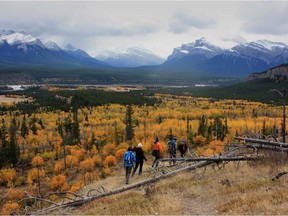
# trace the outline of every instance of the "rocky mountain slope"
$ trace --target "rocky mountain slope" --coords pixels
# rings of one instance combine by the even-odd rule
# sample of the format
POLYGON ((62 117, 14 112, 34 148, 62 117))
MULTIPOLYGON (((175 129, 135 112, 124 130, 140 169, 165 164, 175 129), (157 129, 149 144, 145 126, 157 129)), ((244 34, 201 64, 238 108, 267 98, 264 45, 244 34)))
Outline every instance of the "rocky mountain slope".
POLYGON ((287 81, 288 79, 288 64, 284 65, 281 65, 277 67, 273 68, 270 69, 260 73, 253 73, 246 78, 245 80, 248 81, 260 79, 270 79, 276 81, 287 81))

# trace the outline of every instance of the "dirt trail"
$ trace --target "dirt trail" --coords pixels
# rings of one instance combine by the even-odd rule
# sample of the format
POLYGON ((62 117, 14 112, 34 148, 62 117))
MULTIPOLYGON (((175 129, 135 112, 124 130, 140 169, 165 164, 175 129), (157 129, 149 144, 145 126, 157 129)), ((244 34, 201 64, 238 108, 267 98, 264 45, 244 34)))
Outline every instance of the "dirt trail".
POLYGON ((217 210, 215 208, 213 203, 210 203, 206 200, 204 200, 204 197, 194 197, 196 196, 191 197, 183 196, 179 195, 179 200, 183 206, 182 216, 183 215, 217 215, 219 214, 217 210))
MULTIPOLYGON (((205 195, 201 196, 187 196, 187 194, 178 193, 176 194, 172 194, 173 197, 177 197, 177 198, 183 207, 182 214, 183 215, 217 215, 219 214, 215 208, 215 204, 210 202, 209 200, 205 199, 205 195)), ((91 184, 84 187, 80 193, 86 196, 89 190, 98 188, 102 186, 102 185, 109 190, 117 188, 122 186, 125 185, 125 172, 123 168, 123 172, 121 172, 117 175, 91 184)), ((143 180, 148 176, 148 173, 144 171, 142 175, 139 176, 137 172, 131 179, 130 182, 133 183, 143 180)), ((144 170, 150 169, 150 165, 146 164, 145 163, 143 171, 144 170)), ((90 195, 97 193, 96 191, 92 191, 90 195)))

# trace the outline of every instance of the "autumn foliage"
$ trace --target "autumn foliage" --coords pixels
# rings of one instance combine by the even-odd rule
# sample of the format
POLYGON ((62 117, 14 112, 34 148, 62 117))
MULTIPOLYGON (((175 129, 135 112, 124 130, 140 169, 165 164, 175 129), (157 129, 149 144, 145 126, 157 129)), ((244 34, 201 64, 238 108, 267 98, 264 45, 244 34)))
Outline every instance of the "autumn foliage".
POLYGON ((53 177, 50 182, 50 187, 52 191, 63 191, 67 190, 67 185, 66 180, 67 182, 67 178, 66 176, 62 174, 58 174, 58 175, 53 177))
MULTIPOLYGON (((17 166, 2 166, 0 172, 0 189, 6 192, 12 188, 20 186, 37 194, 37 183, 40 187, 40 193, 44 194, 53 191, 69 190, 73 192, 80 190, 83 186, 118 172, 122 162, 124 153, 130 145, 135 146, 141 142, 149 164, 152 159, 150 157, 154 139, 158 136, 164 152, 163 157, 167 156, 168 148, 167 144, 171 136, 177 136, 179 143, 182 139, 186 139, 190 151, 203 156, 208 156, 223 152, 226 144, 232 141, 235 135, 254 134, 280 134, 282 117, 281 108, 260 103, 243 101, 227 100, 214 100, 207 98, 196 98, 188 96, 175 96, 160 94, 153 96, 162 102, 152 106, 144 105, 131 107, 133 111, 131 118, 133 129, 133 138, 131 143, 126 142, 126 129, 125 124, 126 106, 117 104, 101 105, 94 107, 84 107, 80 109, 67 111, 48 111, 44 109, 30 116, 24 115, 20 113, 6 112, 1 116, 5 123, 0 124, 1 134, 0 145, 9 141, 9 134, 5 132, 11 125, 11 119, 15 118, 16 125, 22 126, 26 122, 27 129, 17 132, 15 137, 19 155, 17 166)), ((6 200, 0 204, 4 213, 18 213, 20 206, 6 200)), ((8 199, 12 200, 17 199, 16 193, 11 191, 11 195, 8 199)))
POLYGON ((7 215, 18 214, 20 209, 20 207, 18 203, 14 202, 7 202, 9 203, 5 203, 3 206, 1 211, 2 215, 7 215))

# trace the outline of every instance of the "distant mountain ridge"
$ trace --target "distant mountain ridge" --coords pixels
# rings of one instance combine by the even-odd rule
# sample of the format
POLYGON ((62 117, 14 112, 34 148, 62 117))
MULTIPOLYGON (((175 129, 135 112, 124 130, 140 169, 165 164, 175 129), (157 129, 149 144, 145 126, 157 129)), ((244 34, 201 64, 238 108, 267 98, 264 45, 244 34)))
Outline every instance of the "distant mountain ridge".
POLYGON ((288 63, 288 45, 283 43, 264 40, 260 40, 253 42, 242 43, 233 47, 230 49, 223 49, 214 45, 206 40, 204 37, 192 43, 184 44, 180 47, 174 49, 172 54, 168 57, 166 62, 162 65, 180 66, 186 70, 199 71, 208 74, 237 77, 244 77, 253 72, 259 72, 279 65, 288 63))
MULTIPOLYGON (((15 32, 10 30, 8 31, 0 31, 0 68, 2 75, 10 73, 16 68, 19 73, 23 73, 25 78, 29 83, 31 79, 36 79, 40 82, 49 82, 55 78, 58 83, 64 77, 71 82, 84 82, 103 82, 107 83, 112 82, 125 82, 138 83, 143 81, 157 83, 179 83, 184 85, 198 83, 202 81, 210 84, 220 80, 221 83, 227 80, 243 79, 252 73, 265 71, 283 64, 288 64, 288 45, 284 43, 276 42, 265 40, 260 40, 253 42, 247 42, 243 39, 239 37, 239 44, 229 49, 222 48, 210 42, 204 38, 197 39, 193 42, 182 45, 174 49, 165 62, 156 55, 149 51, 138 47, 131 47, 124 53, 108 53, 102 55, 100 60, 92 57, 84 51, 76 48, 71 45, 62 48, 52 41, 45 41, 24 32, 15 32), (46 79, 49 75, 49 81, 46 79)), ((12 76, 11 81, 16 77, 12 76)), ((9 76, 4 79, 9 80, 9 76)), ((67 82, 64 78, 62 82, 67 82)))
POLYGON ((99 68, 107 66, 107 64, 91 57, 84 51, 79 49, 73 48, 62 49, 55 43, 51 41, 45 42, 35 37, 24 32, 19 33, 11 30, 7 31, 0 31, 0 67, 19 67, 35 65, 59 66, 66 67, 78 67, 76 66, 99 68))
POLYGON ((99 55, 97 55, 94 57, 109 64, 110 65, 117 67, 135 67, 146 66, 157 65, 162 64, 165 60, 150 51, 140 47, 129 47, 126 52, 119 52, 107 51, 99 55))
POLYGON ((193 57, 200 60, 206 60, 213 57, 223 53, 224 51, 223 49, 214 45, 210 43, 204 38, 205 37, 199 39, 194 42, 181 45, 181 47, 174 48, 173 53, 169 56, 168 57, 166 63, 175 62, 180 60, 184 58, 190 57, 192 61, 193 60, 192 56, 193 57))

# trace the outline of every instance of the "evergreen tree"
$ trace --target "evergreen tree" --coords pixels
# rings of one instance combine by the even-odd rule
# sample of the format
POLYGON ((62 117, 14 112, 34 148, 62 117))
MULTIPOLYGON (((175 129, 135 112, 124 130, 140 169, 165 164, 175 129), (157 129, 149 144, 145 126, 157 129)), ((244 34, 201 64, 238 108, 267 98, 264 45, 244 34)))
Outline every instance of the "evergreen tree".
POLYGON ((131 105, 127 105, 126 110, 126 116, 125 120, 126 130, 126 141, 132 141, 132 140, 134 136, 134 131, 132 123, 132 116, 133 112, 132 107, 131 105))
POLYGON ((229 130, 228 132, 228 120, 226 115, 224 122, 224 133, 225 135, 228 134, 229 130))
POLYGON ((268 135, 268 130, 266 126, 266 122, 264 118, 262 128, 262 131, 261 131, 263 135, 268 135))
POLYGON ((188 144, 193 144, 194 143, 193 134, 192 130, 189 130, 187 134, 187 138, 188 144))
POLYGON ((225 127, 222 122, 219 116, 218 116, 214 118, 214 121, 212 127, 212 131, 214 132, 214 136, 215 135, 217 140, 219 140, 223 141, 225 136, 225 132, 224 131, 225 127))
POLYGON ((113 123, 114 127, 115 141, 116 146, 117 146, 121 143, 120 142, 119 134, 117 126, 117 122, 115 121, 114 125, 113 123))
POLYGON ((96 145, 97 139, 96 141, 94 130, 92 133, 90 144, 90 147, 91 145, 90 150, 91 150, 93 145, 96 145))
POLYGON ((170 128, 169 131, 168 138, 169 140, 173 140, 173 136, 174 138, 172 128, 170 128))
POLYGON ((63 137, 63 123, 58 117, 58 120, 56 120, 57 130, 60 136, 63 137))
POLYGON ((35 117, 35 113, 29 124, 30 126, 30 128, 33 134, 36 135, 37 135, 37 128, 36 124, 37 122, 37 118, 35 117))
POLYGON ((17 133, 16 120, 14 117, 11 121, 11 123, 9 129, 9 139, 10 137, 8 148, 8 156, 10 164, 12 164, 14 168, 18 162, 20 156, 20 152, 17 144, 16 133, 17 133))
POLYGON ((72 135, 72 141, 74 145, 79 144, 80 142, 80 132, 79 123, 78 116, 78 112, 76 109, 73 113, 73 117, 72 130, 71 137, 72 135))
POLYGON ((203 137, 207 137, 208 129, 208 121, 206 120, 204 115, 202 115, 199 121, 198 134, 198 135, 202 135, 203 137))
POLYGON ((26 122, 26 117, 24 114, 23 118, 22 123, 20 128, 21 134, 23 138, 27 138, 26 137, 29 133, 29 129, 26 122))
POLYGON ((8 160, 8 133, 6 124, 4 119, 2 119, 2 124, 0 130, 0 169, 6 165, 8 160))

